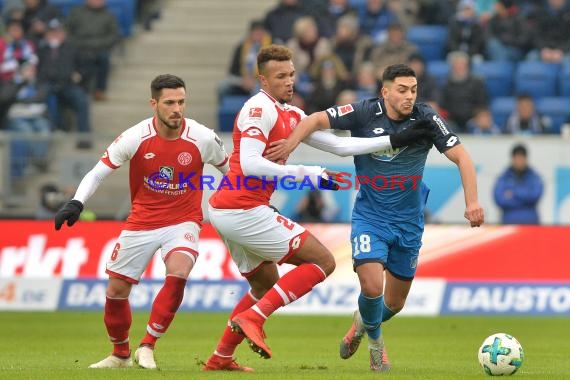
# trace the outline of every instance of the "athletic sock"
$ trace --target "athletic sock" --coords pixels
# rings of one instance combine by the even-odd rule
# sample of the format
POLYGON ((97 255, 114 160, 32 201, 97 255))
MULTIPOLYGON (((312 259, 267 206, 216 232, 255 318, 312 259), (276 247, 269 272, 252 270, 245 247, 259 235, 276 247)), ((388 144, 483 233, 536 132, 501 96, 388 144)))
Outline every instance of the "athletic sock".
POLYGON ((123 358, 126 358, 130 356, 129 338, 129 331, 132 321, 131 309, 127 298, 111 298, 107 297, 104 309, 104 322, 109 337, 114 346, 113 351, 113 355, 123 358))
POLYGON ((305 263, 298 266, 283 276, 278 281, 262 298, 256 305, 252 307, 257 313, 266 318, 279 308, 288 304, 300 298, 311 290, 315 286, 327 277, 321 268, 315 264, 309 263, 305 263))
POLYGON ((145 336, 141 341, 141 345, 148 345, 153 349, 157 339, 161 337, 166 331, 171 323, 182 301, 187 280, 176 276, 166 276, 165 281, 163 286, 157 295, 153 303, 147 327, 147 332, 145 336))
MULTIPOLYGON (((214 353, 216 355, 223 357, 232 357, 236 348, 243 340, 245 336, 233 332, 230 327, 228 323, 214 353)), ((258 300, 254 298, 249 290, 241 299, 234 308, 230 316, 229 320, 239 313, 248 309, 255 304, 258 300)))
POLYGON ((381 334, 382 308, 383 300, 383 295, 373 298, 366 297, 362 293, 359 295, 358 302, 359 308, 363 323, 370 339, 377 340, 381 334))
POLYGON ((387 307, 385 300, 382 304, 382 322, 384 322, 388 320, 396 314, 396 312, 395 312, 388 307, 387 307))

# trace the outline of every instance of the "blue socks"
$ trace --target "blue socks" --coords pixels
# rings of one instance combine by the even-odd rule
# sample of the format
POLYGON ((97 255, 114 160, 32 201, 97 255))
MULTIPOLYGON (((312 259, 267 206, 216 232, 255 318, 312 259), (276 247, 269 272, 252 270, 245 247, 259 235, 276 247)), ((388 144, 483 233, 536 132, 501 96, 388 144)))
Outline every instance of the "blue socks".
POLYGON ((384 322, 388 320, 393 316, 396 314, 396 313, 389 308, 387 307, 385 302, 383 302, 382 305, 382 322, 384 322))
POLYGON ((380 326, 382 321, 382 315, 384 307, 384 300, 383 295, 375 298, 369 298, 360 293, 358 300, 359 309, 366 330, 368 335, 371 339, 379 339, 381 332, 380 326))

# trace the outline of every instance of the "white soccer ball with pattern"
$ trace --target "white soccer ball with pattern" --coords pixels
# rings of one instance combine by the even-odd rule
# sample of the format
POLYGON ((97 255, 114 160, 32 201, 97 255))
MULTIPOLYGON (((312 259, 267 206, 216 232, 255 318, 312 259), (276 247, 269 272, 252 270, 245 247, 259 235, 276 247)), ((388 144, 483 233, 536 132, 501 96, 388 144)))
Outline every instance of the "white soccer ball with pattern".
POLYGON ((524 358, 524 354, 522 346, 515 337, 505 333, 496 333, 486 338, 478 351, 478 356, 479 362, 487 374, 492 376, 511 375, 515 373, 522 366, 524 358))

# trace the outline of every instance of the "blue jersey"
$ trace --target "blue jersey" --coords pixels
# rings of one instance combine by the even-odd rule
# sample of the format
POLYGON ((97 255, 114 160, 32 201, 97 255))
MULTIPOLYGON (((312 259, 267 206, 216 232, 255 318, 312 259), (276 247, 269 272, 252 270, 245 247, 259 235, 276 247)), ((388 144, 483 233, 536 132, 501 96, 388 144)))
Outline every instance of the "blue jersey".
POLYGON ((409 127, 414 121, 424 119, 432 120, 433 139, 419 140, 412 145, 400 148, 383 150, 375 153, 354 156, 356 174, 362 183, 358 192, 353 212, 353 217, 362 217, 368 220, 389 220, 393 222, 417 220, 423 212, 427 191, 422 181, 423 172, 428 153, 433 145, 442 153, 461 142, 432 107, 424 103, 416 103, 410 116, 403 120, 396 121, 388 118, 383 98, 374 98, 347 105, 331 107, 327 111, 330 123, 332 129, 350 130, 353 137, 375 137, 397 133, 409 127))

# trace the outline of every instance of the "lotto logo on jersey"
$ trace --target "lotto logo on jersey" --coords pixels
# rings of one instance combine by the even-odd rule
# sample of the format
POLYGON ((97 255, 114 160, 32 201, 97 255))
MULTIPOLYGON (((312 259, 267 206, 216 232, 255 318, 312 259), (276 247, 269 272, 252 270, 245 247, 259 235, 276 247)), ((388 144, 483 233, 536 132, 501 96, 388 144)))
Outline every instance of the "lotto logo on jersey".
POLYGON ((249 118, 261 118, 262 114, 262 108, 258 107, 254 107, 256 108, 250 108, 249 113, 249 118))

